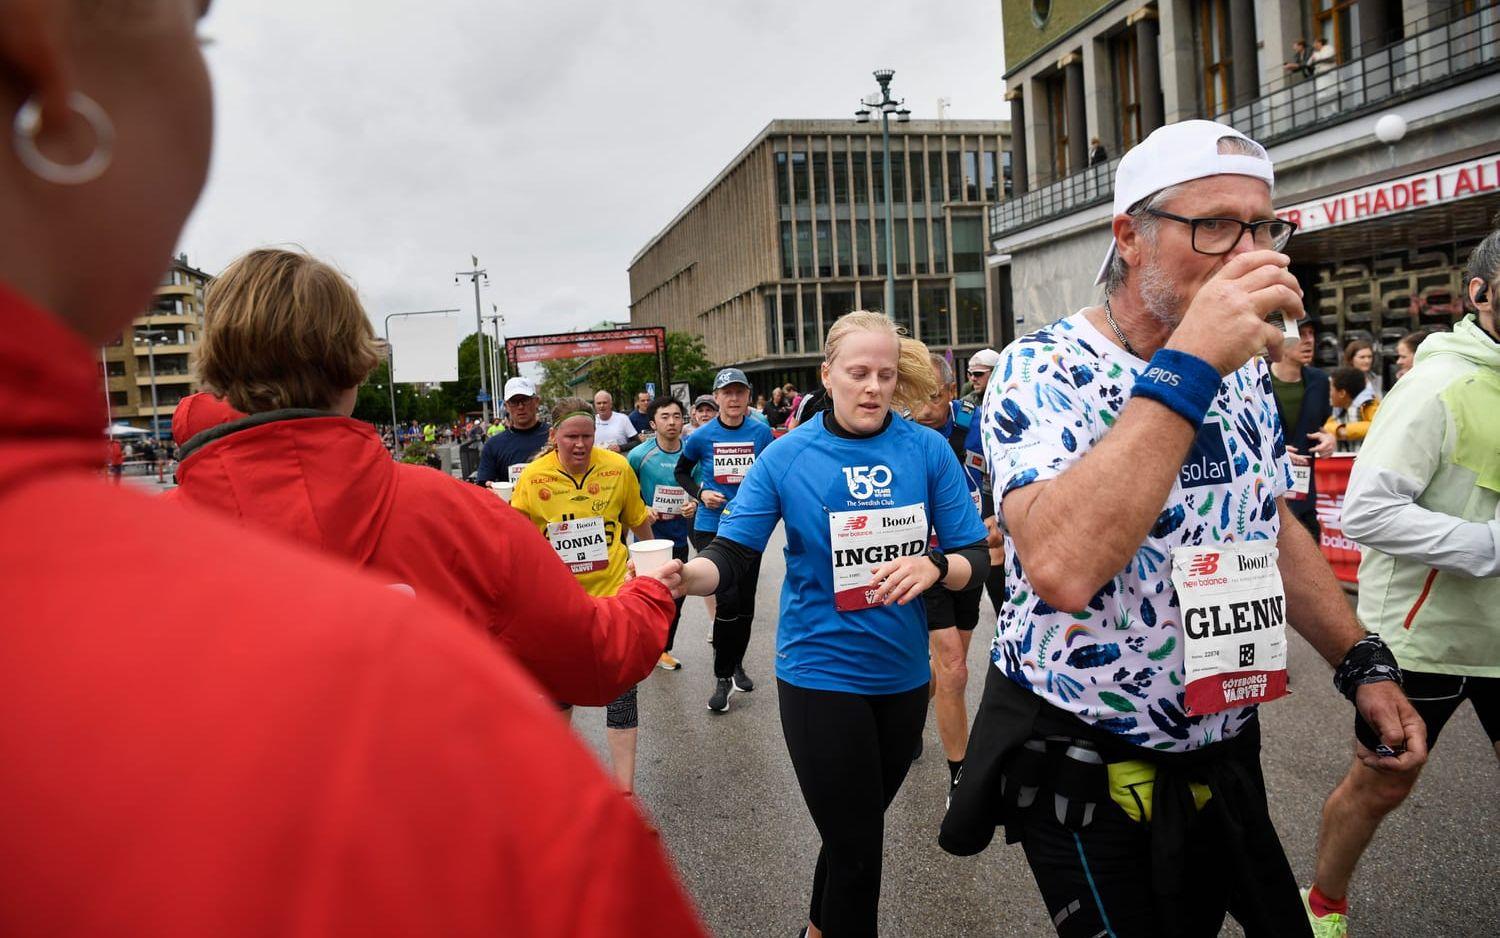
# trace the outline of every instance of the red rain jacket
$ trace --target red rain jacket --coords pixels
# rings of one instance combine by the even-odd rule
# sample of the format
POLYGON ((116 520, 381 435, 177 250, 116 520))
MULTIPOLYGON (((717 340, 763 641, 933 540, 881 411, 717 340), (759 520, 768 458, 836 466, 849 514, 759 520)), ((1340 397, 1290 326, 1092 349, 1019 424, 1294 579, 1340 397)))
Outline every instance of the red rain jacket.
POLYGON ((312 411, 282 411, 237 418, 227 405, 201 393, 183 400, 188 416, 173 421, 180 449, 177 498, 354 561, 394 582, 410 585, 419 596, 442 600, 498 638, 557 700, 587 706, 603 706, 649 675, 664 647, 674 608, 670 592, 657 580, 642 577, 628 582, 616 597, 596 599, 587 595, 532 523, 487 490, 454 479, 428 467, 394 462, 370 424, 312 411))
POLYGON ((344 564, 100 479, 106 448, 97 352, 59 322, 0 285, 0 559, 5 615, 0 642, 0 934, 145 938, 300 936, 542 936, 703 935, 703 930, 652 834, 520 668, 441 607, 398 596, 344 564))

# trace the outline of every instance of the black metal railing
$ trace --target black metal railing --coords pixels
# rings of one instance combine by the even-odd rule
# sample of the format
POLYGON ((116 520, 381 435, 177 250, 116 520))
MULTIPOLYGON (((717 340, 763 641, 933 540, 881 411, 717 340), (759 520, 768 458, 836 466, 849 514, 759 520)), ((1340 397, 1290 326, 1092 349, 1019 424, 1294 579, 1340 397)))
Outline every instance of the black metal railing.
MULTIPOLYGON (((1470 14, 1444 21, 1348 63, 1279 89, 1212 118, 1228 124, 1269 147, 1314 129, 1327 127, 1410 96, 1465 81, 1500 68, 1500 3, 1490 3, 1470 14)), ((995 205, 990 210, 990 237, 1009 235, 1112 199, 1116 159, 995 205)))

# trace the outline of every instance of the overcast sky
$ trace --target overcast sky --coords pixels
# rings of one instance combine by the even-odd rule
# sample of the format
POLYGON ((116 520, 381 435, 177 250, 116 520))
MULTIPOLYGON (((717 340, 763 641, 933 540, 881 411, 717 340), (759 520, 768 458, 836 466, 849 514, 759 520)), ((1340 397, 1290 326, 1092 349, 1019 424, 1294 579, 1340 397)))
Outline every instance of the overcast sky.
POLYGON ((511 336, 552 332, 628 317, 629 259, 773 118, 845 118, 874 86, 873 68, 895 68, 894 88, 919 119, 935 117, 938 97, 951 98, 950 118, 1003 118, 1000 0, 636 0, 630 3, 442 0, 216 0, 203 27, 217 105, 216 146, 209 184, 179 246, 194 264, 213 273, 250 246, 295 241, 353 276, 378 327, 388 312, 458 306, 473 314, 473 287, 452 280, 475 253, 491 275, 483 311, 498 303, 511 336))

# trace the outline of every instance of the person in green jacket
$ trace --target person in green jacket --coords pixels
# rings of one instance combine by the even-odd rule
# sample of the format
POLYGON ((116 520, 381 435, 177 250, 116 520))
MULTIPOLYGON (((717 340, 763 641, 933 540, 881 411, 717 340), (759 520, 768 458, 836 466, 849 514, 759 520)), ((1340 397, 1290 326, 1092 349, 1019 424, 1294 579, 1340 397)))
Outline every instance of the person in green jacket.
MULTIPOLYGON (((1465 292, 1476 312, 1457 324, 1452 333, 1431 335, 1418 349, 1414 365, 1386 397, 1352 469, 1342 515, 1343 532, 1364 548, 1359 577, 1359 619, 1383 638, 1400 664, 1404 689, 1425 722, 1429 749, 1460 704, 1469 699, 1500 758, 1500 575, 1500 326, 1497 322, 1496 294, 1500 287, 1500 229, 1476 246, 1468 263, 1465 292)), ((1347 889, 1356 864, 1385 815, 1400 805, 1415 785, 1419 771, 1379 772, 1357 759, 1324 805, 1314 885, 1306 896, 1316 935, 1346 935, 1347 889)))

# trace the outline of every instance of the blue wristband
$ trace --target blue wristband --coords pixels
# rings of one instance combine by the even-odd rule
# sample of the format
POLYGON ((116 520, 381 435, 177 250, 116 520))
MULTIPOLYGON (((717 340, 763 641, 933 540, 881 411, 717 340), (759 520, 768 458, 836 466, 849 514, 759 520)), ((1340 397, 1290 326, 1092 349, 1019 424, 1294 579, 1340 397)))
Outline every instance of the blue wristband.
POLYGON ((1153 400, 1171 409, 1195 428, 1199 427, 1218 392, 1222 379, 1217 370, 1201 358, 1177 350, 1162 348, 1154 354, 1145 372, 1138 377, 1133 389, 1133 395, 1153 400))

